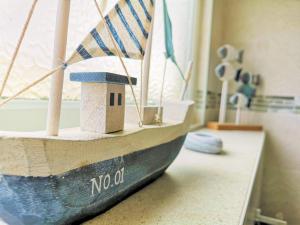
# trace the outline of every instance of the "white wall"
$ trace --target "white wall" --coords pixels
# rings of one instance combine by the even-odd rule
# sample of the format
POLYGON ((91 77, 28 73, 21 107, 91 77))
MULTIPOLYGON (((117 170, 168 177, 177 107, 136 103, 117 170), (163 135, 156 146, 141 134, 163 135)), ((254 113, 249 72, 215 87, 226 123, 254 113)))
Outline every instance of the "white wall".
POLYGON ((258 90, 265 95, 276 95, 291 96, 300 95, 300 87, 299 89, 300 78, 299 74, 300 68, 300 15, 299 10, 300 4, 299 0, 257 0, 245 1, 229 0, 224 6, 224 14, 223 21, 226 27, 223 32, 224 42, 229 43, 246 50, 244 68, 255 73, 259 73, 263 75, 263 86, 258 90))
MULTIPOLYGON (((263 84, 258 90, 258 95, 269 96, 285 96, 289 97, 300 96, 300 0, 216 0, 223 3, 221 22, 223 29, 219 34, 223 36, 222 40, 223 44, 228 43, 240 48, 245 48, 245 69, 255 73, 261 73, 263 80, 263 84)), ((300 115, 286 108, 285 112, 279 111, 255 112, 243 112, 243 121, 249 123, 256 123, 263 124, 268 134, 266 165, 263 189, 262 205, 263 213, 272 216, 284 217, 288 222, 289 225, 299 225, 300 219, 300 152, 300 142, 299 138, 300 128, 300 115)), ((233 121, 234 113, 230 111, 229 119, 233 121)), ((236 86, 232 85, 231 92, 236 91, 236 86)))

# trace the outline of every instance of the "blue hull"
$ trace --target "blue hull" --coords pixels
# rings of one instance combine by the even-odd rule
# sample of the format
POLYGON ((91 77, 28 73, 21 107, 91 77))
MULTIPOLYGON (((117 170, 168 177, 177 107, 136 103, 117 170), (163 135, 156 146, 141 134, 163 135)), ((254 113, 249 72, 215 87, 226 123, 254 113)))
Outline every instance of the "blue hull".
POLYGON ((97 215, 105 211, 139 189, 146 185, 160 176, 174 160, 182 147, 185 137, 185 135, 172 141, 155 147, 138 151, 131 154, 100 162, 74 170, 58 176, 44 177, 34 177, 2 176, 0 182, 0 217, 7 223, 13 225, 44 225, 71 224, 78 223, 97 215))

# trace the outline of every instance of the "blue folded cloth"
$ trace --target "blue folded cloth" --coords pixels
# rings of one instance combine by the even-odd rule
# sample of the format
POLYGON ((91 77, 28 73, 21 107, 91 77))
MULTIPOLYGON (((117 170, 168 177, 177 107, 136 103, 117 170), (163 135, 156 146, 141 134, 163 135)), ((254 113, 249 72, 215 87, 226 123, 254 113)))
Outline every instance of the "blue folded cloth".
POLYGON ((218 154, 222 151, 223 147, 223 143, 221 139, 218 137, 208 133, 202 132, 193 132, 188 134, 184 145, 187 149, 199 152, 211 154, 218 154))

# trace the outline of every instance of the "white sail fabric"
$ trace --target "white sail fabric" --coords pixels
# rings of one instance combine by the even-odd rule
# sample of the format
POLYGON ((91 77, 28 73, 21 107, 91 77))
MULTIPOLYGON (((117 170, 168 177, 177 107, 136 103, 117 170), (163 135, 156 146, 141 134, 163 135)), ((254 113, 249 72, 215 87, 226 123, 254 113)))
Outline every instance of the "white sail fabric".
POLYGON ((119 50, 124 58, 141 59, 144 57, 147 40, 151 27, 151 23, 154 10, 154 0, 120 0, 108 14, 105 18, 105 21, 101 21, 88 35, 66 63, 68 65, 76 63, 80 61, 96 57, 113 56, 117 55, 117 50, 119 50), (118 49, 116 50, 110 38, 104 23, 107 23, 109 29, 117 45, 118 49))

